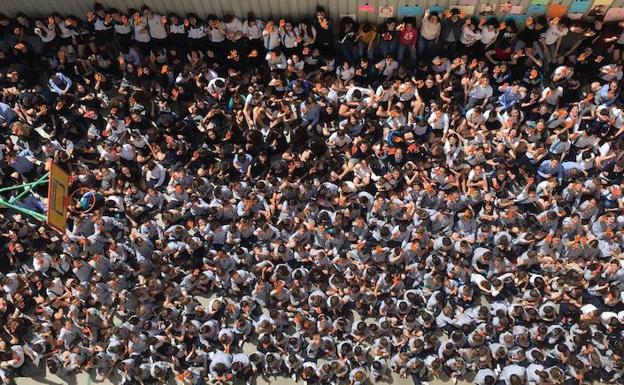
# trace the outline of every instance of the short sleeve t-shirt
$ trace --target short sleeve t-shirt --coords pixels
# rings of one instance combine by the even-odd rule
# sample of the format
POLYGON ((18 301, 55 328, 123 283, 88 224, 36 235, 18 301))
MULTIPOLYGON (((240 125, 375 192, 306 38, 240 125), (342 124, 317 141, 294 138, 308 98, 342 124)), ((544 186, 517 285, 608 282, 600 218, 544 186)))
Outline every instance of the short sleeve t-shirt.
POLYGON ((568 28, 561 28, 557 25, 551 25, 544 34, 544 41, 546 45, 551 45, 556 43, 559 38, 565 36, 568 32, 568 28))
POLYGON ((134 33, 134 37, 136 41, 142 43, 146 43, 151 40, 148 23, 145 17, 141 17, 139 21, 135 21, 133 24, 134 33))
POLYGON ((156 14, 152 14, 152 18, 146 19, 149 27, 149 33, 152 38, 160 40, 167 38, 167 32, 165 24, 163 24, 161 20, 163 15, 156 14))

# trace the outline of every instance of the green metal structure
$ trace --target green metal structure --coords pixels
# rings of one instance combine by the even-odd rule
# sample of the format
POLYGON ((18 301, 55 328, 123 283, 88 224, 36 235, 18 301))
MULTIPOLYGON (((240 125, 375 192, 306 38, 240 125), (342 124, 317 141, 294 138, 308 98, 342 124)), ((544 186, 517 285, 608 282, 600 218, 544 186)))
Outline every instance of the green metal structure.
POLYGON ((25 215, 27 215, 45 223, 48 217, 44 214, 30 210, 15 204, 14 203, 31 192, 36 187, 40 185, 47 184, 49 181, 49 171, 47 173, 34 182, 25 183, 14 186, 0 188, 0 193, 8 191, 23 189, 20 193, 7 201, 0 196, 0 206, 2 206, 13 209, 25 215))

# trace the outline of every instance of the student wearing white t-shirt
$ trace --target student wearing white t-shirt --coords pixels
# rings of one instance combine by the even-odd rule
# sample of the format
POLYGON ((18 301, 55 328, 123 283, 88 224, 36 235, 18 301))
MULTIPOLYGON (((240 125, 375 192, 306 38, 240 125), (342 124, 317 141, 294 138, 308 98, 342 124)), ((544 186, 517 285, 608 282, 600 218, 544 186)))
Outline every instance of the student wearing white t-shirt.
POLYGON ((387 81, 392 79, 395 75, 400 65, 398 61, 394 60, 394 59, 390 53, 384 59, 378 62, 375 66, 376 71, 380 79, 387 81))
POLYGON ((57 35, 56 32, 56 26, 53 19, 48 21, 48 24, 46 24, 40 20, 35 21, 35 25, 34 32, 36 35, 40 37, 44 45, 44 49, 51 47, 57 35))
POLYGON ((301 39, 300 38, 297 31, 290 22, 286 22, 282 20, 280 23, 280 37, 286 54, 291 54, 297 47, 301 39))
POLYGON ((133 27, 134 39, 139 45, 143 54, 147 54, 149 51, 149 45, 151 38, 149 31, 149 27, 146 16, 141 16, 138 11, 133 14, 133 27))
POLYGON ((328 142, 329 146, 334 147, 341 148, 352 143, 352 138, 347 135, 345 129, 341 128, 335 132, 329 137, 328 142))
POLYGON ((226 40, 226 31, 221 21, 214 17, 209 17, 208 21, 208 25, 206 27, 206 33, 208 37, 209 41, 209 45, 216 51, 224 44, 220 44, 226 40))
POLYGON ((483 27, 481 31, 481 35, 480 39, 484 49, 485 50, 489 49, 494 43, 497 39, 499 34, 499 28, 504 27, 504 23, 498 28, 491 22, 483 27))
POLYGON ((563 37, 568 33, 568 27, 563 21, 558 18, 553 18, 550 22, 550 24, 546 31, 542 35, 540 41, 544 54, 546 63, 555 63, 557 60, 557 53, 563 37))
POLYGON ((352 79, 355 74, 355 68, 351 65, 350 65, 348 61, 344 61, 342 65, 336 69, 336 74, 341 81, 345 84, 346 84, 352 79))
POLYGON ((206 42, 206 38, 208 34, 208 27, 201 21, 198 18, 195 14, 189 14, 187 18, 184 21, 184 25, 188 32, 189 46, 190 44, 191 49, 199 49, 203 48, 206 42))
POLYGON ((184 47, 187 43, 187 31, 183 20, 178 16, 174 14, 169 14, 167 25, 166 25, 169 44, 174 47, 184 47))
POLYGON ((393 83, 388 81, 381 84, 376 88, 375 97, 375 101, 378 103, 386 103, 390 101, 397 95, 397 91, 395 88, 393 83))
POLYGON ((243 24, 240 19, 232 15, 228 15, 223 18, 222 24, 221 24, 230 49, 236 49, 241 50, 243 41, 242 38, 244 37, 243 30, 243 24))
POLYGON ((551 86, 553 87, 545 87, 541 95, 540 103, 545 102, 552 107, 557 107, 560 98, 563 94, 563 87, 557 87, 551 86))
POLYGON ((467 18, 465 23, 462 28, 460 38, 460 42, 466 47, 470 47, 472 46, 481 39, 481 32, 478 27, 471 23, 471 19, 467 18))
POLYGON ((113 27, 115 40, 118 47, 126 47, 130 46, 133 34, 133 26, 132 22, 127 15, 120 15, 119 12, 114 12, 113 15, 114 24, 113 27))
POLYGON ((484 123, 486 118, 484 115, 480 106, 476 106, 466 112, 466 116, 465 123, 469 128, 474 129, 478 128, 484 123))
POLYGON ((438 136, 446 136, 449 128, 449 119, 448 114, 444 113, 442 109, 438 108, 433 111, 428 120, 428 122, 431 127, 433 132, 438 136))
POLYGON ((250 15, 243 23, 242 29, 243 35, 247 41, 247 46, 249 51, 255 50, 259 53, 261 53, 263 46, 263 36, 264 22, 250 15))
POLYGON ((473 85, 468 94, 468 101, 466 105, 466 109, 470 109, 475 106, 479 105, 483 108, 489 101, 489 100, 493 94, 493 90, 489 83, 489 79, 485 76, 480 78, 478 82, 473 85))
POLYGON ((151 40, 151 45, 154 47, 162 47, 166 43, 167 35, 167 23, 168 21, 166 17, 156 13, 153 13, 149 7, 144 6, 140 9, 142 14, 147 23, 148 28, 148 32, 151 40))
POLYGON ((262 36, 264 47, 267 51, 275 50, 281 46, 281 40, 280 31, 273 21, 269 20, 266 24, 264 29, 262 33, 262 36))

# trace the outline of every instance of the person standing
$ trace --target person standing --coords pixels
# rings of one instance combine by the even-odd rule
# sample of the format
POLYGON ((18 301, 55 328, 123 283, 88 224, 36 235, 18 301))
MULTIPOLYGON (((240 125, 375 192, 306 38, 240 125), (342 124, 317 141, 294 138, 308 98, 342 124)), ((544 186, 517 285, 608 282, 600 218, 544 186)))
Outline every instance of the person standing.
POLYGON ((430 13, 428 9, 423 16, 417 50, 418 57, 425 60, 428 58, 432 57, 437 45, 442 26, 438 15, 436 12, 430 13))
POLYGON ((374 58, 374 53, 375 49, 374 44, 377 35, 377 31, 373 25, 369 23, 364 23, 358 31, 356 38, 356 42, 358 59, 361 59, 365 57, 372 61, 374 58))
POLYGON ((441 30, 439 38, 440 50, 448 57, 456 57, 457 49, 462 33, 463 20, 463 16, 457 8, 454 8, 449 11, 447 10, 444 14, 441 24, 442 24, 441 30))
POLYGON ((399 32, 397 29, 397 22, 395 18, 390 18, 383 24, 378 34, 379 40, 379 47, 381 55, 385 57, 390 53, 396 56, 398 43, 399 36, 399 32))
POLYGON ((153 13, 149 7, 144 6, 141 8, 141 12, 147 22, 148 29, 150 37, 152 51, 156 51, 157 47, 158 48, 164 47, 166 45, 167 35, 167 27, 168 21, 166 16, 161 15, 157 13, 153 13))
POLYGON ((139 45, 142 54, 147 55, 150 50, 150 44, 151 38, 147 18, 144 14, 143 17, 139 11, 135 11, 133 14, 133 34, 134 39, 139 45))
POLYGON ((398 26, 399 33, 398 56, 398 61, 402 63, 405 56, 405 52, 407 51, 409 55, 410 62, 408 63, 408 67, 413 67, 416 63, 416 44, 418 36, 418 32, 414 25, 415 20, 412 18, 406 18, 404 22, 398 26))

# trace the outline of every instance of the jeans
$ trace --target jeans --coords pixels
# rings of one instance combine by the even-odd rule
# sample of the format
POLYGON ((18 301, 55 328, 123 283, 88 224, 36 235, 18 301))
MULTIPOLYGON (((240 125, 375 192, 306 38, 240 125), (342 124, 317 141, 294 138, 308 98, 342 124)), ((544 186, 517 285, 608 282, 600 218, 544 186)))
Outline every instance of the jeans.
POLYGON ((409 45, 399 44, 398 49, 397 61, 401 62, 403 61, 405 55, 405 51, 409 52, 410 60, 410 64, 415 64, 416 60, 416 49, 415 45, 409 45))
POLYGON ((478 105, 480 106, 483 103, 484 99, 478 99, 473 97, 469 97, 468 101, 465 108, 468 110, 478 105))
POLYGON ((432 57, 433 53, 432 51, 435 45, 435 40, 429 40, 421 36, 418 40, 417 44, 418 48, 417 52, 419 57, 427 57, 425 58, 432 57))
POLYGON ((557 65, 556 61, 557 59, 556 44, 551 44, 553 45, 546 45, 543 53, 544 55, 544 66, 545 70, 547 70, 552 67, 551 66, 555 65, 556 66, 557 65))
POLYGON ((352 64, 356 63, 356 54, 354 45, 351 43, 338 43, 338 48, 341 55, 344 60, 347 61, 352 64))
POLYGON ((369 45, 361 41, 358 41, 356 46, 358 59, 361 59, 365 57, 370 61, 373 61, 374 57, 374 46, 371 46, 370 51, 368 48, 369 45))
POLYGON ((380 52, 383 58, 385 58, 387 54, 391 54, 396 57, 397 51, 397 44, 398 44, 396 40, 386 41, 381 39, 380 44, 380 52))
POLYGON ((458 44, 457 40, 452 42, 446 42, 442 43, 441 49, 441 53, 446 53, 449 57, 453 57, 457 56, 458 48, 457 50, 458 44))

